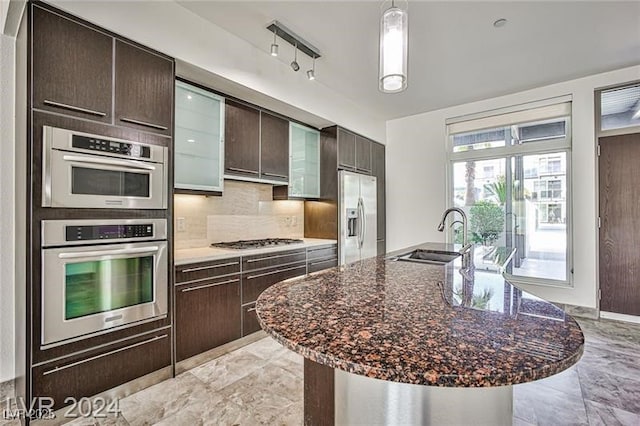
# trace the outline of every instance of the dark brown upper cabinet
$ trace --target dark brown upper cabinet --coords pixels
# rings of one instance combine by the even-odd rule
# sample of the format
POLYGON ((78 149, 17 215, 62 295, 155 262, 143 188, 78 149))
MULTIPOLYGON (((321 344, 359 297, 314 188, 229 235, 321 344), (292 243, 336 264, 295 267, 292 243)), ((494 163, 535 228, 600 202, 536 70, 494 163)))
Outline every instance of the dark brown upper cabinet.
POLYGON ((125 126, 166 135, 171 135, 172 129, 174 77, 174 63, 169 59, 122 41, 116 39, 115 60, 115 80, 116 88, 115 107, 116 125, 125 126))
POLYGON ((371 141, 368 139, 350 132, 342 128, 338 128, 337 133, 338 155, 338 168, 354 171, 365 174, 371 174, 371 141))
POLYGON ((229 174, 254 178, 259 178, 260 174, 260 111, 249 106, 227 99, 225 105, 225 174, 229 174))
POLYGON ((289 177, 289 122, 284 119, 265 112, 261 110, 261 144, 260 151, 261 159, 260 176, 262 179, 283 181, 288 183, 289 177))
POLYGON ((32 53, 33 85, 33 108, 40 109, 107 123, 112 122, 112 97, 113 37, 34 5, 32 9, 32 53))
POLYGON ((356 135, 342 128, 338 128, 337 133, 338 155, 338 168, 355 170, 356 166, 356 135))
POLYGON ((369 139, 356 135, 356 148, 355 163, 356 171, 368 174, 372 172, 371 147, 372 143, 369 139))

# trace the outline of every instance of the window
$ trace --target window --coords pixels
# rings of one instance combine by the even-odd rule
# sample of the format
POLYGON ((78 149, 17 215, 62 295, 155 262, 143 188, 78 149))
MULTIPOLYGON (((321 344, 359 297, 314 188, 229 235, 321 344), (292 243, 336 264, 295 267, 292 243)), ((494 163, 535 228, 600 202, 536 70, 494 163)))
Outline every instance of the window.
POLYGON ((600 110, 599 119, 601 133, 620 133, 615 130, 621 130, 638 131, 630 128, 633 127, 640 127, 640 83, 636 83, 625 86, 612 88, 596 92, 597 104, 600 110))
MULTIPOLYGON (((570 228, 571 222, 569 192, 570 185, 571 103, 569 99, 557 99, 505 111, 448 120, 451 200, 452 205, 464 209, 469 219, 469 237, 476 245, 475 256, 485 256, 496 246, 516 247, 517 251, 508 270, 513 280, 534 284, 548 284, 569 283, 571 265, 570 228)), ((461 234, 454 231, 450 237, 461 243, 461 234)), ((476 264, 482 264, 482 259, 476 259, 476 264)))

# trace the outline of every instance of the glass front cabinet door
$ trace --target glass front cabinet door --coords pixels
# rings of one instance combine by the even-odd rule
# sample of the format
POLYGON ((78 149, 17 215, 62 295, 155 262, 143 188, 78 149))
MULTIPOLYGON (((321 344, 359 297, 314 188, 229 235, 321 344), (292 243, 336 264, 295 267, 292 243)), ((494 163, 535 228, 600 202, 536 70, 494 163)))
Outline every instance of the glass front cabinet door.
POLYGON ((290 122, 290 162, 289 197, 312 198, 319 198, 320 194, 320 133, 316 130, 300 125, 296 123, 290 122))
POLYGON ((224 124, 224 98, 208 91, 181 81, 177 81, 175 96, 175 189, 217 192, 223 192, 224 151, 223 146, 224 124))

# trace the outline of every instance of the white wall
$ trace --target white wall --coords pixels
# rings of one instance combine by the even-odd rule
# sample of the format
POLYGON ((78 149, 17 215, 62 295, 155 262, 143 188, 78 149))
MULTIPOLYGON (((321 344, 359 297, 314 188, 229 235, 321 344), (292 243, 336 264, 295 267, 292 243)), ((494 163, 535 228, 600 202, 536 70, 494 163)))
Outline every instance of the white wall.
POLYGON ((14 111, 15 75, 15 39, 0 33, 0 105, 0 253, 0 383, 14 378, 14 254, 15 250, 14 241, 14 124, 15 115, 14 111))
POLYGON ((75 15, 169 55, 207 70, 228 79, 348 128, 384 143, 386 134, 384 120, 332 89, 316 81, 311 84, 303 73, 292 73, 288 65, 273 59, 267 51, 269 40, 265 40, 265 49, 260 49, 171 1, 124 1, 120 2, 52 0, 53 4, 75 15))
POLYGON ((499 97, 389 121, 387 128, 387 249, 393 250, 424 241, 444 241, 444 235, 434 230, 447 204, 446 187, 446 172, 447 168, 445 122, 447 118, 490 110, 568 94, 573 95, 572 181, 573 201, 574 267, 573 288, 541 286, 522 286, 527 290, 551 301, 594 308, 598 305, 596 298, 597 290, 597 200, 594 101, 594 89, 602 87, 640 79, 640 65, 499 97))

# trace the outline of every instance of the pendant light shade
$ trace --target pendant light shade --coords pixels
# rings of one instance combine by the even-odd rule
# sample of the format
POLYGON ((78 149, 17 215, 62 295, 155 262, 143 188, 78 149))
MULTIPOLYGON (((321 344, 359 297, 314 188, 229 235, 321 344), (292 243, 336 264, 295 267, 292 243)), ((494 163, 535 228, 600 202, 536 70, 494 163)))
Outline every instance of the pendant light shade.
POLYGON ((407 12, 399 8, 393 5, 382 14, 380 25, 379 88, 383 93, 395 93, 403 91, 407 88, 407 57, 408 35, 408 17, 407 12))

